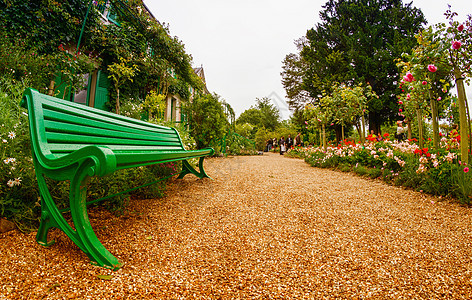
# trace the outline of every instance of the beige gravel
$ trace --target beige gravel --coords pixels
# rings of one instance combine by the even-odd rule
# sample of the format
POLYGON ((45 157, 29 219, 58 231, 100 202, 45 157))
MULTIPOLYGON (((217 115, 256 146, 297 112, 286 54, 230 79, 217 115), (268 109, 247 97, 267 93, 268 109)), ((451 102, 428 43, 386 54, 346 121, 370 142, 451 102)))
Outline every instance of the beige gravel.
POLYGON ((191 176, 171 182, 166 199, 132 201, 129 213, 118 218, 99 208, 91 211, 91 219, 97 234, 106 247, 124 263, 124 267, 115 272, 90 265, 86 256, 59 230, 51 232, 58 242, 47 250, 35 243, 35 233, 25 235, 15 231, 0 235, 0 300, 5 299, 472 299, 472 262, 471 257, 472 213, 471 209, 433 197, 344 173, 310 167, 301 160, 266 153, 262 156, 207 159, 206 170, 215 180, 199 180, 191 176), (97 275, 111 275, 110 280, 99 279, 97 275))

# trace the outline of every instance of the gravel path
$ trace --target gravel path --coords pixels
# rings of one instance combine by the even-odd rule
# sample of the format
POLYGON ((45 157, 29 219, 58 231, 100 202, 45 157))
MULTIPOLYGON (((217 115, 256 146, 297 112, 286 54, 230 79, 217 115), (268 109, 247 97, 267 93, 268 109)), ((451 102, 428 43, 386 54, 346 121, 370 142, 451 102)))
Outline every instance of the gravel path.
POLYGON ((277 154, 266 154, 262 156, 206 159, 206 170, 215 180, 199 180, 192 176, 170 183, 167 198, 145 201, 133 201, 129 212, 125 216, 115 217, 100 209, 92 210, 90 216, 98 237, 109 250, 125 264, 123 268, 114 272, 90 265, 86 256, 57 229, 49 235, 58 241, 47 250, 35 243, 35 233, 25 235, 15 231, 0 235, 0 300, 7 299, 472 299, 472 210, 433 197, 348 174, 310 167, 301 160, 284 157, 277 154), (112 275, 110 280, 99 279, 96 275, 112 275))

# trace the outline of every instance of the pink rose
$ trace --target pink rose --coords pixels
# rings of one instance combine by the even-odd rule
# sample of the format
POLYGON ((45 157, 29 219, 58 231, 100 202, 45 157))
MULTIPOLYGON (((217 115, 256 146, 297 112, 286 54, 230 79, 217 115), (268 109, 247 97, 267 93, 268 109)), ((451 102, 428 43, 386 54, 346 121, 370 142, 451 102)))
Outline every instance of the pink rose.
POLYGON ((463 31, 464 27, 464 25, 462 24, 460 25, 459 25, 457 29, 459 32, 463 31))
POLYGON ((438 97, 437 101, 441 101, 442 99, 442 97, 438 97))
POLYGON ((452 48, 456 50, 458 50, 461 46, 462 45, 460 41, 454 41, 452 44, 452 48))
POLYGON ((413 75, 409 72, 408 71, 404 77, 403 76, 404 81, 411 82, 415 79, 414 78, 413 75))
POLYGON ((469 172, 469 168, 467 167, 464 168, 464 173, 465 173, 469 172))
POLYGON ((435 72, 437 71, 437 67, 431 64, 432 65, 428 65, 428 67, 427 67, 429 71, 434 73, 435 72))
POLYGON ((403 101, 402 101, 397 102, 401 105, 402 103, 403 105, 403 101))
POLYGON ((410 93, 409 95, 408 93, 406 97, 408 98, 406 99, 408 99, 412 98, 411 97, 410 93))
POLYGON ((399 112, 402 112, 402 109, 400 107, 399 112))
POLYGON ((423 85, 427 85, 427 82, 425 81, 422 82, 423 85))

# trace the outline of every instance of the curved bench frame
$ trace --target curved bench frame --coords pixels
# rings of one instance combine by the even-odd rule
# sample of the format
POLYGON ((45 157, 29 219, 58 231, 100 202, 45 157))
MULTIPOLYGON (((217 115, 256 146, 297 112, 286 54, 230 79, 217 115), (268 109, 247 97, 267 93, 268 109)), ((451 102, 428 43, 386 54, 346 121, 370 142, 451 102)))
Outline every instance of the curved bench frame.
POLYGON ((100 242, 94 232, 88 217, 86 195, 88 182, 92 176, 102 177, 113 174, 116 170, 182 160, 182 170, 178 178, 182 178, 188 174, 193 174, 199 178, 209 177, 203 167, 204 157, 213 155, 214 150, 210 148, 189 151, 185 150, 179 135, 175 129, 144 122, 41 94, 33 89, 27 89, 24 93, 22 105, 28 108, 33 161, 41 198, 41 219, 36 238, 38 243, 47 247, 55 242, 47 239, 49 229, 56 227, 63 231, 89 258, 93 264, 115 270, 119 269, 122 265, 100 242), (73 225, 69 225, 63 215, 64 210, 59 209, 52 198, 46 182, 46 177, 59 181, 70 181, 69 202, 73 225), (187 160, 191 158, 199 158, 199 171, 192 167, 187 160), (88 139, 96 141, 92 144, 86 145, 82 142, 88 139), (75 124, 78 120, 87 124, 82 127, 75 124), (101 143, 99 141, 109 141, 113 144, 101 143), (121 127, 125 132, 119 132, 121 127))

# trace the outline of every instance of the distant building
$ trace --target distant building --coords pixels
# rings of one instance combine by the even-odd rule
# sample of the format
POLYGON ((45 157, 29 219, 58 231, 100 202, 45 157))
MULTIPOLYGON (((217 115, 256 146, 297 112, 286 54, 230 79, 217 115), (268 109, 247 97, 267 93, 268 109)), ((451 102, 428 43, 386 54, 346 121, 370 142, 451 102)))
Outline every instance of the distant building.
MULTIPOLYGON (((181 100, 179 96, 180 95, 168 94, 166 98, 166 104, 165 121, 172 121, 177 123, 181 123, 186 121, 186 117, 183 113, 181 109, 181 100)), ((206 85, 206 80, 205 78, 203 66, 193 69, 196 75, 202 80, 203 84, 203 94, 210 94, 206 85)), ((195 91, 190 87, 191 100, 195 95, 195 91)))

